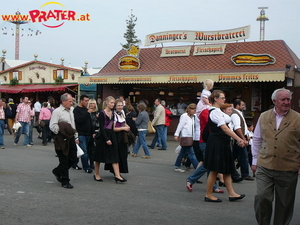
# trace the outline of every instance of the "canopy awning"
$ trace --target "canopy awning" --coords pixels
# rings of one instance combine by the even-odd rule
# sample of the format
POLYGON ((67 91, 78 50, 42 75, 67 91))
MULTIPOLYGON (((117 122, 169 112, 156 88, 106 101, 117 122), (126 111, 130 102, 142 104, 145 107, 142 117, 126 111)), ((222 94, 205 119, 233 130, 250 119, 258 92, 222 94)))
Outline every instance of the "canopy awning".
POLYGON ((78 78, 78 83, 81 84, 142 84, 165 83, 202 83, 207 79, 211 79, 215 82, 223 83, 228 82, 266 82, 275 81, 277 82, 285 80, 285 72, 281 71, 276 71, 274 72, 252 72, 230 73, 214 73, 192 74, 174 74, 140 75, 115 75, 107 76, 103 75, 95 76, 83 76, 78 78))
POLYGON ((19 93, 25 88, 29 86, 30 85, 19 85, 15 86, 5 85, 0 85, 0 92, 6 93, 10 93, 15 94, 19 93))
POLYGON ((39 92, 58 91, 65 91, 65 89, 69 87, 74 87, 79 85, 75 84, 63 84, 59 85, 45 84, 46 85, 40 84, 33 84, 31 85, 20 85, 14 86, 4 85, 0 85, 0 92, 6 93, 10 93, 14 94, 21 93, 39 92))
POLYGON ((57 85, 47 84, 43 85, 41 84, 37 84, 35 85, 31 85, 27 87, 22 90, 22 93, 36 92, 40 92, 57 91, 66 91, 64 90, 68 87, 73 87, 78 85, 76 84, 67 84, 57 85))

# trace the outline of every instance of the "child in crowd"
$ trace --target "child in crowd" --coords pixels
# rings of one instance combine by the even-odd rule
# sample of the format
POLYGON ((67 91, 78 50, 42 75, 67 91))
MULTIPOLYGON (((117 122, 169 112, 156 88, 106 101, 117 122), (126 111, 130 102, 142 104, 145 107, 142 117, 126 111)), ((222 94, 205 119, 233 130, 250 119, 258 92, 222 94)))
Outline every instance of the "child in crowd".
POLYGON ((211 104, 210 104, 208 99, 211 94, 210 90, 212 90, 214 85, 214 82, 210 79, 206 79, 203 84, 203 88, 204 88, 201 94, 201 97, 197 105, 196 112, 197 116, 199 116, 201 112, 205 109, 208 109, 211 104))

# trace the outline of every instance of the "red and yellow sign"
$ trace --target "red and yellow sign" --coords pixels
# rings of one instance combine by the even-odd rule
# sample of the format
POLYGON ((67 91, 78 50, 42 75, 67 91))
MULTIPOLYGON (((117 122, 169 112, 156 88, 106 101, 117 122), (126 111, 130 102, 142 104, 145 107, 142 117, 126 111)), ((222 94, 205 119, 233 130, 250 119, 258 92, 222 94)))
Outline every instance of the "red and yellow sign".
POLYGON ((140 63, 138 58, 139 52, 139 48, 138 46, 130 45, 130 47, 127 51, 127 55, 120 58, 119 60, 119 64, 118 66, 120 70, 128 71, 129 70, 138 70, 140 66, 140 63))
POLYGON ((241 53, 231 57, 232 62, 236 65, 263 65, 274 64, 276 61, 276 59, 270 55, 268 54, 257 54, 245 53, 241 53))

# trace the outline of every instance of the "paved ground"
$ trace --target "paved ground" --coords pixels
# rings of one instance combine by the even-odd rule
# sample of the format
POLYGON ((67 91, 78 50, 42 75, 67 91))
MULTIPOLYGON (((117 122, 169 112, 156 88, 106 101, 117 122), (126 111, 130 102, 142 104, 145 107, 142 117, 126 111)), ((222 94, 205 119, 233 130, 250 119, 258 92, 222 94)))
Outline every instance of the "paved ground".
MULTIPOLYGON (((220 203, 210 203, 204 202, 206 179, 202 178, 205 184, 195 184, 193 192, 188 192, 185 187, 185 179, 191 172, 180 173, 174 172, 173 167, 176 157, 174 150, 177 145, 169 135, 168 139, 168 151, 151 150, 151 159, 141 159, 143 151, 139 151, 139 158, 128 157, 130 173, 122 175, 129 181, 123 184, 115 184, 112 175, 101 167, 103 182, 95 182, 91 174, 87 174, 81 171, 70 170, 71 183, 76 187, 71 190, 62 188, 50 171, 59 163, 54 153, 53 144, 42 146, 40 140, 34 137, 35 145, 29 148, 20 145, 23 141, 23 137, 20 138, 19 146, 13 146, 13 139, 11 135, 5 134, 5 141, 6 149, 0 149, 0 224, 6 225, 25 224, 51 225, 70 224, 74 225, 99 224, 156 224, 165 225, 169 224, 242 225, 256 224, 253 209, 253 202, 255 191, 255 181, 245 181, 233 185, 237 193, 246 193, 246 198, 239 202, 229 202, 227 194, 215 194, 224 201, 220 203)), ((300 191, 298 187, 294 215, 291 225, 300 225, 300 191)), ((147 140, 152 140, 153 135, 149 135, 147 140)))

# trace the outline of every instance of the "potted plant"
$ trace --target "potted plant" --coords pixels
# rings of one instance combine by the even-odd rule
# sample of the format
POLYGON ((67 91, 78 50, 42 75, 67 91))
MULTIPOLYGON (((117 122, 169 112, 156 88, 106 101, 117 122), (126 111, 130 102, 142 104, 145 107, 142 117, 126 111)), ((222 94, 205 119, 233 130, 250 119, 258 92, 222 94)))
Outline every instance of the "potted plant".
POLYGON ((14 78, 15 79, 10 80, 10 85, 13 86, 17 86, 19 83, 18 79, 14 78))
POLYGON ((61 77, 57 77, 55 80, 55 84, 58 85, 63 83, 63 79, 61 77))

